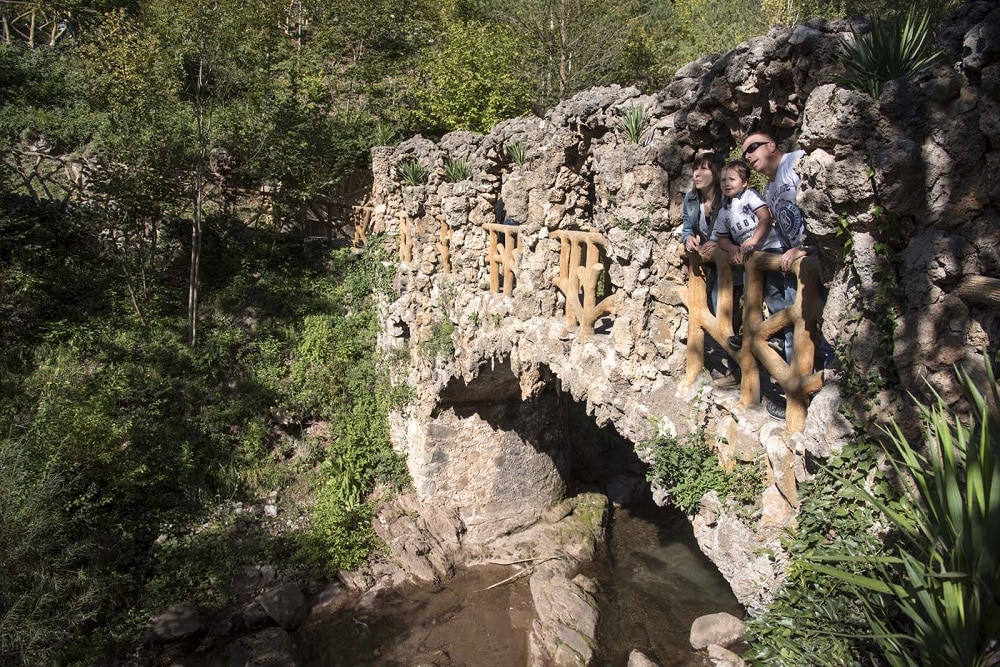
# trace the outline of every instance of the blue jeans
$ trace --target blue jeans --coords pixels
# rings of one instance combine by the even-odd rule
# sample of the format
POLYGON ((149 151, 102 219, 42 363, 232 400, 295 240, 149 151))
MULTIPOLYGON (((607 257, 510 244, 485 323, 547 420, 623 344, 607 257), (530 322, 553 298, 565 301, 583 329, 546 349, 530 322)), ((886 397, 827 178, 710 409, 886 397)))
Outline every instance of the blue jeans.
MULTIPOLYGON (((797 279, 794 273, 768 271, 763 274, 763 298, 771 316, 793 305, 797 292, 797 279)), ((789 326, 783 330, 785 359, 787 363, 791 364, 793 347, 794 327, 789 326)))
MULTIPOLYGON (((763 282, 764 301, 768 308, 770 315, 774 315, 784 309, 793 305, 797 292, 797 279, 794 273, 778 272, 765 272, 763 282)), ((820 369, 829 367, 836 357, 833 348, 817 328, 818 339, 816 343, 815 356, 815 367, 820 369)), ((794 333, 794 327, 788 327, 783 330, 785 361, 791 365, 794 333)))

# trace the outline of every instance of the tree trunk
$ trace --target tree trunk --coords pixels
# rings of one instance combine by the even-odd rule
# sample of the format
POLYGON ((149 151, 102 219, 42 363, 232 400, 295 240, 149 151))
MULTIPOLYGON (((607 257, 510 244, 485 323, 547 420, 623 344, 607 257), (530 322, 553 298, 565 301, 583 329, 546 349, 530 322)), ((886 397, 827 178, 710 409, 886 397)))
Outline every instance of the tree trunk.
POLYGON ((188 309, 189 327, 189 345, 194 346, 196 342, 199 288, 199 271, 202 237, 202 219, 207 139, 205 135, 204 104, 202 93, 204 59, 198 64, 195 99, 199 153, 196 167, 195 198, 192 226, 191 259, 189 282, 188 309))
POLYGON ((560 102, 565 99, 568 86, 570 63, 568 24, 567 13, 568 15, 567 0, 561 0, 559 4, 559 98, 560 102))

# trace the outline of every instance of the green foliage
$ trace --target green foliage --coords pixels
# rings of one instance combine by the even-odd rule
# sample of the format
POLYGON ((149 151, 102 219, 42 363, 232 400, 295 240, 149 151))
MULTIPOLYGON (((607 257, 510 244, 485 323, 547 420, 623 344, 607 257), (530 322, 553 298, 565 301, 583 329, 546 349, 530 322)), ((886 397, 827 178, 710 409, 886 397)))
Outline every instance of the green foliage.
POLYGON ((652 228, 652 218, 647 215, 642 218, 636 223, 620 218, 615 218, 615 226, 620 228, 637 236, 642 237, 648 235, 652 228))
POLYGON ((654 3, 644 22, 643 39, 652 53, 650 78, 653 86, 666 85, 680 67, 709 54, 722 54, 754 36, 766 33, 770 25, 767 15, 762 10, 762 3, 755 0, 677 0, 673 2, 654 3))
POLYGON ((926 443, 911 444, 896 424, 889 434, 889 460, 898 478, 905 481, 906 491, 896 504, 866 492, 867 501, 887 518, 898 542, 889 554, 859 554, 846 561, 864 563, 874 571, 869 575, 826 564, 831 558, 811 558, 811 568, 844 581, 861 598, 873 636, 889 664, 902 666, 935 664, 989 665, 997 658, 996 638, 1000 630, 1000 537, 995 528, 1000 519, 1000 417, 993 411, 1000 402, 1000 391, 987 358, 989 399, 983 395, 968 376, 960 372, 960 381, 972 404, 975 421, 970 427, 940 397, 935 406, 923 408, 923 417, 928 429, 926 443), (897 613, 886 616, 882 609, 887 606, 897 613))
POLYGON ((531 109, 532 93, 523 64, 531 53, 517 32, 498 25, 488 25, 476 22, 456 22, 448 26, 439 45, 422 58, 419 81, 413 92, 415 100, 414 117, 418 124, 442 131, 461 129, 484 133, 501 120, 525 114, 531 109))
POLYGON ((375 126, 373 133, 373 145, 378 146, 386 146, 392 144, 397 135, 397 129, 391 124, 379 121, 375 126))
POLYGON ((911 80, 936 62, 940 53, 933 49, 929 29, 928 16, 925 12, 919 22, 912 13, 904 17, 872 18, 870 31, 862 34, 852 26, 850 39, 841 38, 841 63, 845 69, 845 76, 838 78, 838 82, 856 90, 866 92, 874 98, 878 98, 885 83, 897 79, 911 80))
POLYGON ((402 160, 397 166, 396 171, 397 176, 407 184, 413 186, 426 185, 429 174, 428 170, 415 159, 402 160))
POLYGON ((57 154, 80 148, 101 125, 101 116, 87 102, 87 79, 79 64, 69 51, 62 48, 48 48, 30 49, 16 42, 2 42, 0 46, 0 88, 5 92, 0 99, 0 147, 6 150, 20 141, 33 142, 43 138, 49 150, 57 154))
MULTIPOLYGON (((796 529, 788 535, 784 546, 791 560, 782 586, 769 606, 749 619, 747 636, 750 650, 744 655, 753 665, 787 667, 806 665, 828 666, 867 663, 874 649, 872 642, 864 637, 869 626, 854 590, 842 580, 816 570, 807 561, 814 557, 884 553, 886 546, 884 530, 878 526, 879 514, 867 501, 864 490, 890 501, 894 496, 892 488, 881 473, 868 478, 869 472, 877 467, 878 445, 874 440, 862 437, 831 456, 813 479, 800 485, 800 505, 796 529)), ((871 571, 863 563, 853 563, 851 569, 860 575, 871 571)))
POLYGON ((148 617, 159 613, 180 601, 195 602, 207 609, 220 609, 235 602, 232 584, 244 569, 263 563, 287 562, 293 558, 296 545, 290 540, 273 538, 263 526, 240 520, 230 507, 206 517, 201 525, 194 529, 184 526, 168 525, 158 538, 151 556, 152 575, 143 587, 139 615, 148 617))
POLYGON ((380 543, 371 525, 374 509, 370 504, 353 502, 343 497, 338 489, 338 481, 334 479, 319 490, 317 503, 314 509, 312 529, 312 558, 333 570, 355 568, 364 563, 372 552, 380 547, 380 543))
POLYGON ((838 19, 856 16, 877 16, 883 18, 899 17, 909 13, 916 15, 928 14, 931 26, 939 26, 947 12, 962 4, 957 0, 915 0, 910 3, 897 3, 890 0, 795 0, 791 2, 784 0, 764 0, 762 5, 771 23, 775 24, 790 25, 803 22, 815 16, 821 16, 828 19, 838 19))
POLYGON ((0 440, 0 556, 5 564, 4 576, 0 578, 0 659, 6 665, 52 664, 58 648, 67 643, 98 615, 102 588, 111 588, 114 582, 100 577, 88 564, 88 555, 96 546, 92 536, 74 536, 62 509, 65 497, 61 489, 65 483, 73 481, 46 467, 35 452, 30 452, 7 438, 0 440))
POLYGON ((621 129, 628 141, 635 144, 645 145, 649 141, 646 135, 646 131, 650 118, 649 113, 644 106, 636 105, 631 105, 621 110, 621 129))
POLYGON ((515 141, 506 145, 505 150, 507 157, 519 166, 523 166, 528 160, 526 145, 521 141, 515 141))
MULTIPOLYGON (((10 654, 21 654, 28 664, 70 663, 70 652, 100 651, 100 643, 126 638, 153 613, 182 600, 198 599, 210 606, 223 602, 232 570, 263 553, 288 560, 300 545, 240 534, 224 516, 196 535, 186 530, 215 499, 252 498, 283 488, 293 470, 310 471, 323 459, 350 462, 336 473, 363 497, 378 483, 401 484, 406 470, 389 445, 387 409, 407 397, 389 383, 373 347, 377 326, 373 308, 390 283, 375 237, 368 253, 332 250, 219 218, 206 235, 206 284, 213 296, 206 300, 202 344, 192 349, 183 340, 183 309, 168 299, 184 276, 184 254, 164 254, 162 271, 146 275, 150 295, 144 320, 137 318, 110 247, 96 242, 101 224, 68 212, 1 201, 0 230, 1 332, 6 340, 0 358, 0 558, 10 564, 0 588, 4 664, 19 664, 10 654), (316 420, 330 420, 324 442, 294 444, 299 433, 316 420), (149 548, 161 531, 168 536, 158 551, 149 548)), ((317 488, 324 488, 328 467, 319 466, 317 488)), ((158 241, 169 248, 170 226, 165 226, 158 241)), ((72 659, 92 665, 93 655, 72 659)), ((341 531, 344 541, 361 540, 341 531)))
POLYGON ((735 462, 733 472, 728 472, 721 466, 715 451, 708 445, 706 430, 698 429, 679 438, 663 435, 641 444, 646 448, 653 448, 654 456, 653 462, 647 474, 647 479, 652 483, 665 488, 670 495, 675 506, 690 514, 696 513, 702 497, 710 491, 716 491, 721 499, 729 496, 741 504, 753 503, 762 491, 763 477, 758 465, 735 462))
POLYGON ((453 336, 455 329, 455 325, 448 317, 443 317, 433 323, 431 329, 430 338, 422 343, 421 350, 425 358, 432 360, 442 357, 449 359, 454 357, 455 347, 453 336))
POLYGON ((648 41, 642 38, 642 27, 647 5, 634 0, 609 3, 602 0, 486 0, 479 3, 476 18, 493 26, 488 30, 495 40, 497 35, 512 35, 517 37, 519 68, 529 83, 530 94, 539 111, 591 86, 641 80, 647 68, 649 58, 648 41))
POLYGON ((449 182, 454 183, 469 179, 472 174, 472 169, 467 160, 463 158, 447 158, 444 162, 445 179, 449 182))
POLYGON ((895 483, 889 483, 876 458, 882 447, 865 437, 829 459, 814 481, 803 487, 798 529, 786 545, 792 560, 785 584, 768 609, 749 622, 748 635, 756 665, 924 664, 987 664, 995 657, 1000 581, 1000 541, 994 529, 1000 509, 1000 422, 988 403, 998 398, 996 379, 989 370, 988 399, 964 374, 960 380, 972 403, 974 420, 969 425, 940 401, 922 411, 928 434, 924 443, 910 443, 897 427, 891 431, 885 447, 895 483))

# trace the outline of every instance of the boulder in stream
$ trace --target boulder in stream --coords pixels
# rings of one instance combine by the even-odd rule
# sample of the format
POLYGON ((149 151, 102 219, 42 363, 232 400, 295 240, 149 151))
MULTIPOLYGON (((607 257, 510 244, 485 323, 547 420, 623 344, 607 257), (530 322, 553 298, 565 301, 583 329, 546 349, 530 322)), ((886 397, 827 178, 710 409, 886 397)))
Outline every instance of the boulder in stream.
POLYGON ((711 644, 715 644, 724 647, 730 646, 742 640, 744 636, 745 628, 744 622, 729 613, 722 612, 699 617, 693 622, 690 633, 690 642, 692 647, 698 650, 706 648, 711 644))

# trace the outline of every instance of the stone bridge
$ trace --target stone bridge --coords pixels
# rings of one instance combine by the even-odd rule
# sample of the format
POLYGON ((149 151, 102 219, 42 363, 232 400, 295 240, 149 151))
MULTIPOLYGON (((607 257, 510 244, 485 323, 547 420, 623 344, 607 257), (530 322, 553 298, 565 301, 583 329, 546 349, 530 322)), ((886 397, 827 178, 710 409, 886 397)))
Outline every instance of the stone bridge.
POLYGON ((914 414, 906 392, 927 397, 928 384, 957 406, 963 401, 952 378, 956 363, 977 379, 998 351, 1000 275, 1000 49, 982 25, 997 20, 996 2, 981 2, 952 20, 941 37, 947 63, 917 82, 891 82, 878 100, 835 85, 837 41, 848 25, 816 21, 754 39, 722 57, 708 57, 682 68, 667 89, 648 95, 614 86, 583 92, 540 117, 506 120, 485 136, 456 131, 435 142, 417 136, 395 147, 373 148, 374 191, 357 237, 380 231, 396 264, 396 300, 384 305, 382 346, 390 357, 408 360, 397 374, 417 389, 418 399, 393 419, 393 440, 406 455, 421 505, 452 513, 465 546, 481 545, 529 526, 577 485, 590 485, 623 502, 641 490, 642 443, 656 434, 709 428, 722 464, 755 460, 766 473, 761 510, 751 519, 726 510, 724 501, 706 503, 693 521, 700 544, 748 605, 767 599, 782 565, 761 554, 795 518, 797 483, 810 475, 809 465, 854 434, 840 407, 845 406, 869 427, 914 414), (731 297, 723 296, 718 321, 706 312, 697 259, 689 262, 679 244, 682 194, 689 189, 692 157, 701 148, 729 154, 749 129, 769 130, 808 153, 799 163, 807 229, 821 256, 796 265, 805 298, 779 321, 762 320, 754 283, 767 258, 754 260, 748 292, 748 342, 738 356, 745 380, 739 389, 716 389, 700 371, 704 331, 718 342, 731 332, 731 297), (764 418, 754 369, 760 362, 784 388, 790 399, 789 426, 764 418), (811 373, 812 346, 819 326, 847 362, 831 383, 811 373), (768 333, 789 323, 797 328, 796 361, 788 367, 765 344, 768 333), (633 106, 643 107, 650 120, 639 144, 626 139, 620 117, 633 106), (396 166, 415 159, 431 174, 425 183, 405 184, 396 166), (447 160, 466 160, 473 174, 459 183, 445 180, 447 160), (510 225, 496 219, 497 200, 502 199, 510 225))

